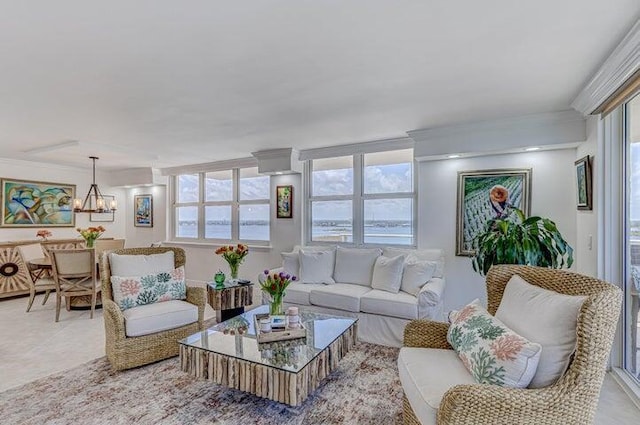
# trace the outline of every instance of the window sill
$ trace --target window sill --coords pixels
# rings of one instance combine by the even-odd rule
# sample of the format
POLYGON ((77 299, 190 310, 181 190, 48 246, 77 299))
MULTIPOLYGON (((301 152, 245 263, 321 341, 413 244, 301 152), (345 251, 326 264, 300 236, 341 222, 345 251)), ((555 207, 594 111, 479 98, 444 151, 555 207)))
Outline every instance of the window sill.
MULTIPOLYGON (((227 246, 231 245, 236 246, 237 242, 233 243, 205 242, 200 241, 196 242, 192 241, 176 241, 168 240, 161 243, 164 245, 171 246, 175 245, 180 246, 186 246, 208 248, 217 248, 223 246, 227 246)), ((252 250, 260 251, 262 250, 267 251, 273 249, 273 245, 254 245, 247 243, 242 243, 252 250)))

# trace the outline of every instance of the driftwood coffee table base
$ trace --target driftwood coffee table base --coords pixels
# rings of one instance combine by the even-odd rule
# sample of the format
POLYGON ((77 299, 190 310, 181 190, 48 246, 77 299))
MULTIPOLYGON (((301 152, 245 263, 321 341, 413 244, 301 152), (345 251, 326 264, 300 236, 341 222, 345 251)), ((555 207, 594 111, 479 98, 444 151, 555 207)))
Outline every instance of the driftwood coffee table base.
POLYGON ((180 357, 181 369, 195 377, 208 380, 218 384, 250 393, 265 398, 293 406, 299 406, 320 384, 324 378, 337 368, 339 362, 356 343, 357 329, 356 322, 343 333, 304 367, 297 372, 293 372, 240 359, 234 357, 180 344, 180 357))

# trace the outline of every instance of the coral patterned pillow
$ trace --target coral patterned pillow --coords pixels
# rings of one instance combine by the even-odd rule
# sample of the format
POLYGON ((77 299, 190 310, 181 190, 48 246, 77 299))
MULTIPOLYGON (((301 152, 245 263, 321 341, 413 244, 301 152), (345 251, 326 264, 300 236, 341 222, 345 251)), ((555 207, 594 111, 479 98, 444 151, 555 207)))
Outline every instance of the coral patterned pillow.
POLYGON ((534 377, 542 349, 541 345, 527 340, 514 332, 497 319, 487 312, 477 299, 470 304, 450 315, 451 323, 447 336, 447 340, 458 354, 463 363, 478 383, 495 385, 516 388, 526 388, 534 377))
POLYGON ((114 300, 121 310, 125 310, 133 307, 165 301, 186 299, 186 289, 184 265, 171 271, 155 273, 143 276, 131 277, 112 276, 111 280, 113 296, 114 300))

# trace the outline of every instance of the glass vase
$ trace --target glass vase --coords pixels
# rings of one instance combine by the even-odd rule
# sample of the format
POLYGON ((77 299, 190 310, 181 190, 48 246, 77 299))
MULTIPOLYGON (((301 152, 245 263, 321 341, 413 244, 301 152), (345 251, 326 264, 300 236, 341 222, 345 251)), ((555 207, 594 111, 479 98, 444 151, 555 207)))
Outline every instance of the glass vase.
POLYGON ((270 314, 271 316, 278 315, 284 315, 283 306, 282 308, 283 300, 283 294, 271 294, 271 299, 269 304, 270 306, 270 314))
POLYGON ((230 276, 232 281, 237 281, 238 277, 238 273, 239 265, 238 263, 229 263, 230 271, 230 276))
POLYGON ((85 238, 86 248, 94 248, 95 240, 95 238, 85 238))

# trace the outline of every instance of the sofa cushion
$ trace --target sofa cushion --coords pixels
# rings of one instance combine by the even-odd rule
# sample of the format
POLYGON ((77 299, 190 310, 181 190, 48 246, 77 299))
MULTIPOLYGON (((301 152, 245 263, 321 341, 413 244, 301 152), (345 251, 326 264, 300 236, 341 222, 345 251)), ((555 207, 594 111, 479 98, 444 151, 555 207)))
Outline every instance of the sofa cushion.
POLYGON ((110 271, 112 276, 140 276, 173 270, 175 266, 174 261, 174 251, 168 251, 164 253, 147 255, 121 255, 113 253, 109 254, 110 271))
POLYGON ((450 314, 451 322, 447 335, 447 340, 458 354, 463 363, 474 377, 478 383, 495 385, 513 388, 526 388, 532 380, 536 370, 542 349, 540 344, 529 341, 516 333, 486 311, 479 301, 475 300, 456 313, 450 314))
POLYGON ((571 355, 575 351, 577 318, 583 303, 587 297, 566 295, 545 289, 528 283, 518 275, 514 275, 508 282, 498 309, 495 316, 516 332, 526 338, 542 345, 542 352, 537 371, 529 386, 531 388, 541 388, 554 384, 565 372, 569 363, 571 355))
POLYGON ((372 289, 358 285, 338 283, 333 285, 313 289, 310 294, 310 303, 313 305, 354 312, 360 312, 360 298, 372 289))
POLYGON ((125 332, 128 337, 132 337, 146 335, 166 330, 180 327, 198 321, 198 307, 185 301, 175 300, 159 303, 150 304, 128 309, 122 312, 125 318, 125 332))
POLYGON ((414 259, 420 261, 434 261, 438 264, 434 273, 434 277, 443 277, 444 273, 444 251, 441 249, 429 249, 419 250, 403 248, 387 247, 383 249, 383 255, 391 257, 399 255, 406 255, 405 261, 409 262, 414 259))
POLYGON ((406 293, 400 292, 394 294, 386 291, 373 289, 365 294, 360 299, 360 311, 367 313, 377 314, 387 316, 408 319, 418 319, 418 299, 415 297, 406 293))
POLYGON ((443 397, 447 390, 457 385, 472 384, 476 382, 453 350, 404 347, 399 350, 398 365, 399 377, 405 394, 415 414, 423 425, 435 425, 437 412, 443 397))
POLYGON ((403 274, 404 260, 404 256, 401 255, 396 257, 387 257, 381 256, 377 258, 374 264, 373 274, 371 284, 372 288, 390 292, 391 293, 397 293, 399 292, 403 274))
POLYGON ((111 284, 114 302, 123 310, 143 305, 174 300, 181 300, 186 299, 186 288, 184 266, 172 270, 149 274, 142 276, 111 276, 111 284))
POLYGON ((401 282, 401 290, 415 296, 419 293, 421 289, 434 275, 437 265, 436 261, 421 261, 413 258, 404 263, 403 272, 401 282))
POLYGON ((302 250, 299 252, 300 270, 300 282, 305 283, 323 283, 327 284, 336 283, 332 276, 334 263, 334 251, 310 251, 302 250))
POLYGON ((302 305, 310 305, 310 294, 312 290, 324 287, 326 285, 320 284, 306 284, 298 282, 291 282, 285 291, 284 302, 302 305))
POLYGON ((282 268, 285 273, 291 275, 300 276, 299 256, 299 252, 281 252, 282 262, 282 268))
POLYGON ((335 270, 333 276, 336 282, 345 283, 351 283, 370 287, 371 285, 373 270, 376 259, 381 255, 382 250, 375 248, 371 249, 357 248, 348 248, 338 247, 336 250, 335 270))

